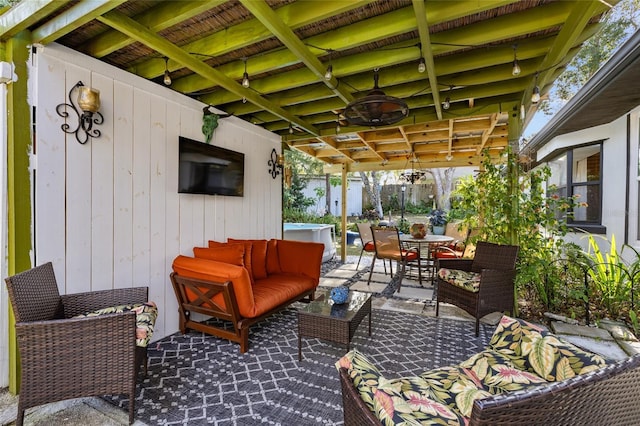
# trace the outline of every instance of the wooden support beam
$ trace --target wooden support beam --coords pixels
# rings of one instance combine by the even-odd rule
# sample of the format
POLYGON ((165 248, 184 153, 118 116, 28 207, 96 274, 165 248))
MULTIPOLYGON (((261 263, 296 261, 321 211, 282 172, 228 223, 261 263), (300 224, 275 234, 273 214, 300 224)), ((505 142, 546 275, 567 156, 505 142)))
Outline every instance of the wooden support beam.
POLYGON ((432 46, 429 33, 429 29, 427 21, 425 2, 424 0, 413 0, 413 7, 416 17, 421 47, 422 60, 424 57, 430 87, 434 102, 434 105, 438 119, 442 119, 442 108, 440 102, 440 97, 436 73, 432 46))
POLYGON ((0 40, 6 40, 27 29, 59 8, 65 5, 70 0, 30 0, 19 2, 5 13, 0 16, 0 40))

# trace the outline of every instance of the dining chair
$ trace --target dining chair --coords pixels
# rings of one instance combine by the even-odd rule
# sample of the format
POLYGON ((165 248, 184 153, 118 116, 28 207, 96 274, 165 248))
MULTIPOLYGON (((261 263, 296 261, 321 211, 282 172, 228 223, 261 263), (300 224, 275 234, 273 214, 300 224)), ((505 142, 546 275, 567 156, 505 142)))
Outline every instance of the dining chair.
MULTIPOLYGON (((385 227, 371 226, 371 230, 375 249, 375 253, 372 262, 371 268, 367 285, 371 284, 370 283, 376 259, 387 259, 391 261, 396 261, 398 265, 397 269, 400 273, 397 292, 400 292, 402 281, 405 274, 407 262, 413 261, 417 261, 419 271, 421 270, 420 265, 420 255, 419 251, 416 247, 404 248, 402 246, 399 233, 397 227, 385 227), (400 263, 402 266, 400 269, 400 263)), ((422 280, 420 274, 419 276, 420 283, 422 280)))
MULTIPOLYGON (((375 246, 373 240, 373 236, 371 230, 371 225, 368 223, 356 223, 357 227, 362 246, 361 252, 357 263, 356 270, 358 270, 361 259, 364 252, 375 253, 375 246)), ((384 274, 387 275, 386 263, 383 259, 384 274)))

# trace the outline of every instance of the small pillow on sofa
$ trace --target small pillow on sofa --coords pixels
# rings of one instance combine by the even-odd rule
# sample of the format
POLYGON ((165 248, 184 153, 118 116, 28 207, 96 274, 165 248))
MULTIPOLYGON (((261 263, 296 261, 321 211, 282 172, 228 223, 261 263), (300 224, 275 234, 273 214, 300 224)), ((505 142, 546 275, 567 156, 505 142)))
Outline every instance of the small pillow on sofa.
POLYGON ((146 302, 127 305, 121 305, 100 309, 84 314, 74 316, 74 318, 78 318, 98 316, 102 315, 134 311, 136 315, 136 346, 143 347, 147 347, 150 340, 153 334, 154 328, 158 313, 157 305, 153 302, 146 302))
POLYGON ((522 320, 503 316, 489 344, 490 348, 504 354, 510 358, 512 363, 517 367, 538 375, 548 381, 559 381, 595 370, 605 366, 606 362, 601 356, 586 351, 568 342, 562 340, 553 334, 539 327, 522 320))
POLYGON ((253 285, 254 279, 252 267, 252 244, 236 243, 226 243, 209 240, 208 243, 209 248, 214 248, 234 246, 238 246, 243 247, 244 251, 244 256, 243 265, 238 265, 244 267, 248 272, 250 280, 253 285))
POLYGON ((223 246, 205 248, 195 247, 193 248, 194 257, 207 259, 240 266, 244 266, 244 256, 245 250, 244 245, 238 244, 231 244, 223 246))
POLYGON ((234 243, 251 244, 251 264, 253 277, 257 280, 267 278, 267 240, 261 239, 249 239, 245 240, 228 238, 227 243, 234 243))

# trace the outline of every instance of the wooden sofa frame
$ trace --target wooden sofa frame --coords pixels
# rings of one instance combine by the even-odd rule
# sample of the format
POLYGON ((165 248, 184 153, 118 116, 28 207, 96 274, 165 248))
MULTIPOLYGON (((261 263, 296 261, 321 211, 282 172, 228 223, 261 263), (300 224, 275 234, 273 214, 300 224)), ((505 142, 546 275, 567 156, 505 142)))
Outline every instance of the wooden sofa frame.
POLYGON ((182 334, 186 333, 187 329, 196 330, 232 341, 240 344, 240 352, 245 353, 248 349, 249 330, 250 326, 285 308, 296 301, 308 302, 314 300, 315 288, 299 294, 260 316, 253 318, 244 318, 240 315, 238 306, 231 281, 220 283, 181 276, 174 272, 169 275, 178 301, 179 319, 179 327, 182 334), (197 321, 192 318, 191 312, 197 313, 232 323, 233 329, 221 327, 204 321, 197 321), (223 295, 225 306, 219 306, 212 302, 213 297, 221 293, 223 295), (190 302, 187 296, 187 290, 196 295, 196 299, 190 302))
MULTIPOLYGON (((501 394, 482 399, 475 400, 469 423, 470 426, 489 425, 623 425, 640 424, 640 384, 640 354, 597 370, 562 381, 542 385, 524 390, 501 394)), ((381 423, 363 402, 346 369, 342 367, 339 372, 342 390, 345 426, 381 425, 381 423)))

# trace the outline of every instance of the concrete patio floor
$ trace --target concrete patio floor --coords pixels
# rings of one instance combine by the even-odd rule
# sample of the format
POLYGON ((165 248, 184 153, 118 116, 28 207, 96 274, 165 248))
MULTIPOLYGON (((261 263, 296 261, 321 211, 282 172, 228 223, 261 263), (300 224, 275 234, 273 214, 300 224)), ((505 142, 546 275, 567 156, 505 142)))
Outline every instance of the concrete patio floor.
MULTIPOLYGON (((101 399, 89 397, 57 402, 27 410, 24 425, 31 426, 77 425, 96 426, 116 426, 128 424, 128 413, 101 399)), ((568 324, 561 321, 552 321, 553 331, 575 344, 613 359, 620 359, 640 352, 640 343, 623 324, 602 322, 601 328, 587 327, 568 324)), ((416 280, 404 279, 400 292, 396 292, 390 297, 376 295, 373 299, 373 308, 396 311, 428 316, 435 316, 435 305, 433 301, 433 288, 423 282, 422 287, 416 280)), ((385 289, 390 279, 390 275, 385 275, 381 263, 374 270, 371 283, 367 285, 368 273, 354 281, 355 277, 368 267, 371 259, 363 259, 357 272, 356 268, 357 256, 339 267, 324 274, 321 279, 319 291, 325 292, 330 288, 348 283, 353 290, 378 293, 385 289)), ((15 425, 18 397, 10 394, 7 389, 1 389, 0 394, 0 425, 15 425)), ((459 321, 468 321, 472 327, 474 318, 454 305, 441 304, 439 317, 459 321)), ((499 312, 482 317, 481 322, 495 326, 502 316, 499 312)), ((134 421, 136 426, 145 425, 142 421, 134 421)))

